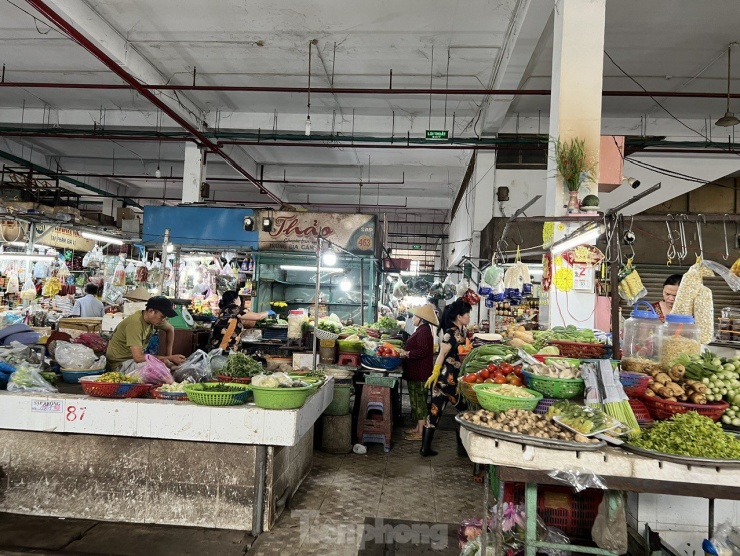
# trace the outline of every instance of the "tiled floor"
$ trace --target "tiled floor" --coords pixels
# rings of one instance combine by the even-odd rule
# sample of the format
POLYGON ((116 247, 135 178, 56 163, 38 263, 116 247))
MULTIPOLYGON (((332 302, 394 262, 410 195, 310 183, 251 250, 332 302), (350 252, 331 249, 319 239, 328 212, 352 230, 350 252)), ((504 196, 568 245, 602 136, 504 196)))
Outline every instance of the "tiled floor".
POLYGON ((438 430, 433 441, 440 455, 424 459, 418 453, 420 442, 397 441, 390 453, 384 453, 381 444, 370 444, 367 455, 331 455, 315 451, 313 468, 273 531, 262 534, 248 552, 259 556, 320 555, 353 556, 357 554, 364 536, 371 539, 363 545, 368 554, 376 554, 368 548, 395 541, 393 554, 460 554, 456 546, 448 546, 448 533, 464 518, 477 516, 481 513, 482 487, 473 481, 473 467, 469 460, 457 456, 454 431, 438 430), (391 526, 383 520, 402 520, 417 524, 410 535, 404 537, 405 525, 391 526), (385 530, 386 537, 377 532, 385 530), (366 520, 370 525, 364 530, 366 520))

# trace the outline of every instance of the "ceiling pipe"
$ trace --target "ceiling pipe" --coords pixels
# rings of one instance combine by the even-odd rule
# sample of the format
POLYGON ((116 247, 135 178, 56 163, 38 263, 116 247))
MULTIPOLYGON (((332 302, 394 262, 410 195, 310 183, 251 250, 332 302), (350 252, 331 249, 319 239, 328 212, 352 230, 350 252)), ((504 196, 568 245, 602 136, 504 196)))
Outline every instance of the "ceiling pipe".
MULTIPOLYGON (((121 84, 42 82, 6 82, 0 82, 0 87, 33 89, 38 88, 106 90, 121 90, 140 89, 152 91, 254 92, 305 94, 309 91, 308 87, 266 86, 222 86, 200 85, 155 85, 138 83, 138 87, 121 84)), ((489 96, 493 95, 516 96, 550 96, 552 91, 544 89, 477 89, 443 88, 354 88, 310 87, 311 94, 356 94, 379 95, 434 95, 489 96)), ((610 90, 601 92, 604 97, 654 97, 677 98, 727 98, 727 93, 668 91, 628 91, 610 90)), ((740 93, 732 93, 729 98, 740 98, 740 93)), ((35 5, 37 0, 26 0, 35 5)))
POLYGON ((175 110, 162 101, 149 89, 126 71, 109 56, 99 48, 72 25, 52 9, 42 0, 25 0, 29 4, 46 17, 73 40, 83 47, 105 65, 120 78, 127 83, 184 129, 192 135, 201 143, 217 154, 235 170, 256 186, 262 193, 266 194, 277 203, 283 203, 280 199, 261 185, 252 175, 231 157, 222 150, 191 123, 184 118, 175 110))

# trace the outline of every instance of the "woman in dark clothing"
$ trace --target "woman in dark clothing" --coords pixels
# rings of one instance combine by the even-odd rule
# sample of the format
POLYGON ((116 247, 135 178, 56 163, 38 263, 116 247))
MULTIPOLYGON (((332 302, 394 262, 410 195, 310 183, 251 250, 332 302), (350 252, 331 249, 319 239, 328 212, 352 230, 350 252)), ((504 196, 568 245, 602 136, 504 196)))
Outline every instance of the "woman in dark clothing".
POLYGON ((432 374, 425 384, 427 388, 432 387, 432 397, 430 409, 423 432, 422 445, 420 452, 422 456, 432 456, 437 455, 436 451, 431 450, 431 444, 436 426, 448 402, 453 404, 458 410, 465 406, 465 402, 457 391, 457 385, 461 364, 458 358, 458 346, 465 342, 467 333, 466 328, 470 321, 471 305, 459 299, 445 308, 442 318, 443 337, 432 374))
POLYGON ((405 344, 405 351, 401 354, 404 358, 403 367, 403 376, 408 385, 412 416, 416 423, 416 427, 407 431, 406 440, 421 440, 423 428, 428 410, 427 405, 427 389, 424 385, 426 380, 431 376, 434 362, 434 341, 432 326, 438 327, 439 323, 433 307, 428 304, 416 308, 411 311, 413 315, 413 324, 416 328, 414 332, 407 340, 405 344))
POLYGON ((250 324, 276 314, 272 311, 257 313, 243 309, 241 299, 236 291, 231 290, 224 293, 219 303, 220 313, 212 328, 210 343, 211 349, 233 350, 245 326, 250 327, 250 324))
POLYGON ((662 293, 662 300, 652 304, 656 312, 661 320, 664 321, 666 315, 670 314, 683 276, 679 274, 674 274, 667 278, 664 283, 662 293))

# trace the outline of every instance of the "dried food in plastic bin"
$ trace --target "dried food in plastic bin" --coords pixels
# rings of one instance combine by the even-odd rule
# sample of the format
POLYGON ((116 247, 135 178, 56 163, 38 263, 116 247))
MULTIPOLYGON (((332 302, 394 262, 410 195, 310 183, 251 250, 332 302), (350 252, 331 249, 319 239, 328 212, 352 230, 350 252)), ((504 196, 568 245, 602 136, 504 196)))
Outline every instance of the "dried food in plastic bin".
POLYGON ((575 492, 580 492, 588 488, 595 488, 607 490, 607 487, 604 481, 599 475, 581 468, 569 467, 561 469, 556 469, 548 472, 548 476, 565 483, 571 486, 575 492))
POLYGON ((55 352, 55 358, 61 367, 67 369, 77 369, 84 370, 94 368, 97 357, 94 351, 85 345, 69 343, 70 342, 59 342, 56 347, 55 352))
POLYGON ((38 366, 22 363, 17 367, 15 372, 10 377, 7 388, 8 392, 25 393, 54 393, 58 390, 44 379, 40 373, 38 366))
POLYGON ((599 548, 605 549, 617 554, 626 554, 628 550, 628 538, 625 507, 625 497, 623 492, 608 490, 598 508, 598 512, 592 528, 592 538, 599 548))
POLYGON ((176 382, 192 382, 196 383, 210 380, 212 375, 211 361, 208 354, 201 350, 197 350, 187 358, 185 362, 173 370, 172 375, 176 382))

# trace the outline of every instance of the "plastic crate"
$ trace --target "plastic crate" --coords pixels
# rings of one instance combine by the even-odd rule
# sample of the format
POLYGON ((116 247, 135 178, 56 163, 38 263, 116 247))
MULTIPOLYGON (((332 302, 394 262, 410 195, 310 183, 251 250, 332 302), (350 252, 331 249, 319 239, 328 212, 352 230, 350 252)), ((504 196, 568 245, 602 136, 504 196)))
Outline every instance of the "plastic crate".
POLYGON ((638 396, 643 394, 647 388, 651 377, 645 374, 628 372, 620 372, 619 379, 627 396, 638 396))
POLYGON ((552 398, 542 398, 538 403, 534 410, 534 413, 542 415, 546 414, 548 410, 552 405, 560 400, 552 398))
POLYGON ((276 339, 281 340, 287 340, 287 336, 288 332, 287 326, 283 326, 279 327, 268 327, 262 328, 262 336, 263 340, 272 340, 276 339))
POLYGON ((558 348, 560 356, 564 357, 580 359, 607 359, 611 357, 612 347, 602 344, 597 344, 559 341, 552 341, 548 344, 558 348))
POLYGON ((665 400, 656 396, 651 397, 642 395, 638 397, 648 410, 652 418, 658 420, 666 420, 677 414, 682 414, 690 411, 694 411, 703 416, 708 417, 716 422, 721 418, 725 410, 731 406, 725 402, 710 402, 706 405, 702 405, 680 402, 676 402, 665 400))
MULTIPOLYGON (((598 512, 598 507, 602 500, 604 491, 599 489, 587 489, 579 493, 574 493, 571 488, 558 486, 538 485, 538 491, 537 512, 547 526, 559 528, 571 538, 586 539, 591 539, 591 530, 598 512)), ((525 485, 521 483, 504 483, 504 501, 524 506, 525 494, 525 485)))
POLYGON ((394 377, 390 377, 379 373, 369 373, 365 375, 364 380, 365 384, 375 386, 379 386, 383 387, 394 388, 398 379, 394 377))

